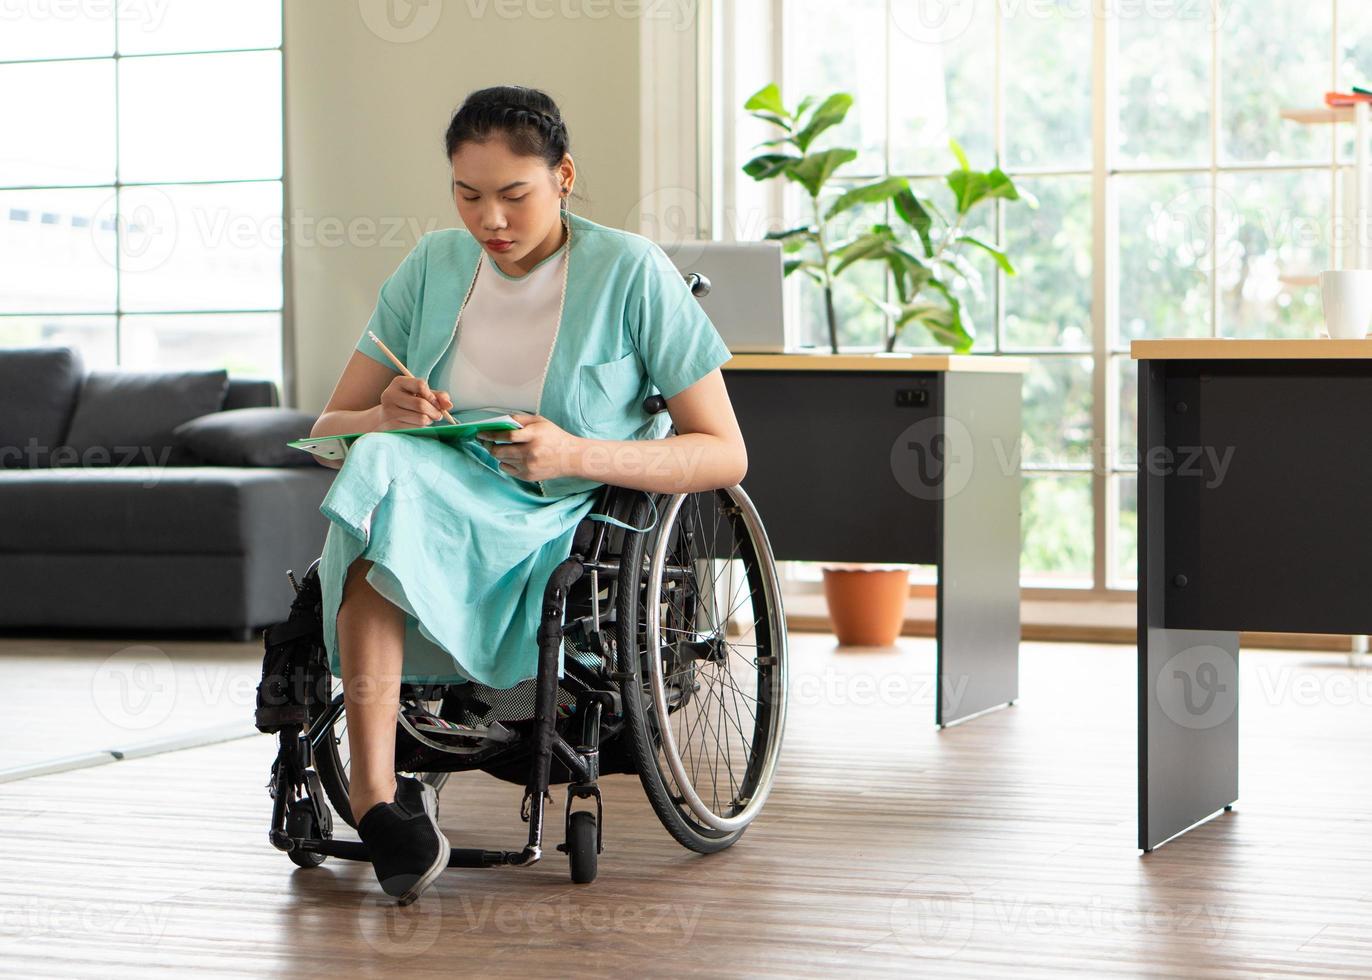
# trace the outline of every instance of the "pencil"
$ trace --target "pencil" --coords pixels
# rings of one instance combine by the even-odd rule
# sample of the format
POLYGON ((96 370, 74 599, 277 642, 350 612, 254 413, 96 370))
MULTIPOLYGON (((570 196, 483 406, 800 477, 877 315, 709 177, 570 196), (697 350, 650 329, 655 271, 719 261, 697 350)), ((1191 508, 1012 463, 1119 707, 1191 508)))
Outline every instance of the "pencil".
MULTIPOLYGON (((406 377, 415 377, 406 367, 376 335, 373 331, 368 330, 368 335, 381 350, 406 377)), ((445 410, 441 410, 444 417, 450 424, 458 424, 456 419, 449 413, 445 410)))

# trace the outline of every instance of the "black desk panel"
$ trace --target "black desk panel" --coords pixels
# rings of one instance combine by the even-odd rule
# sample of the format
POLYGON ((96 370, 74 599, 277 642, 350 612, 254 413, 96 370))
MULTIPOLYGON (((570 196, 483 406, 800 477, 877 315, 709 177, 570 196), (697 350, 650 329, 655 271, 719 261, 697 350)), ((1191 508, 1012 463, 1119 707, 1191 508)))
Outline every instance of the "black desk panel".
POLYGON ((944 445, 940 438, 943 389, 941 372, 798 372, 730 370, 726 376, 730 397, 748 448, 749 468, 742 485, 761 513, 777 560, 934 564, 939 560, 939 521, 938 480, 942 474, 944 445))

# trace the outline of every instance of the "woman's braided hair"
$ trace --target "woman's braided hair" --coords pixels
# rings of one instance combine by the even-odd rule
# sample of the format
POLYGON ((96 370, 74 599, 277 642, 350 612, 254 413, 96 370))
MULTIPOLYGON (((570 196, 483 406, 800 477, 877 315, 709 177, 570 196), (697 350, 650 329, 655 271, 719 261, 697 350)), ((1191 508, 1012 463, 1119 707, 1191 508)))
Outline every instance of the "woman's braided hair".
POLYGON ((513 152, 519 155, 538 156, 551 168, 559 166, 569 149, 569 137, 558 106, 546 93, 536 89, 519 86, 493 86, 471 93, 453 115, 445 137, 446 154, 449 159, 465 141, 483 143, 497 135, 504 137, 513 152))

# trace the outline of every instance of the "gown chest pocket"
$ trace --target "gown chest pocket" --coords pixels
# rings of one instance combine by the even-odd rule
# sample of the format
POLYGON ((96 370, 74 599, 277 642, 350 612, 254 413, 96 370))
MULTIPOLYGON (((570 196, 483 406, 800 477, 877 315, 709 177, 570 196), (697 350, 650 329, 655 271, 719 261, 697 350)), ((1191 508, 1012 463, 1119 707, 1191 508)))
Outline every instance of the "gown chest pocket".
POLYGON ((646 417, 641 404, 644 385, 644 374, 635 351, 631 351, 608 362, 581 365, 578 374, 577 408, 586 431, 604 438, 628 438, 633 429, 646 417))

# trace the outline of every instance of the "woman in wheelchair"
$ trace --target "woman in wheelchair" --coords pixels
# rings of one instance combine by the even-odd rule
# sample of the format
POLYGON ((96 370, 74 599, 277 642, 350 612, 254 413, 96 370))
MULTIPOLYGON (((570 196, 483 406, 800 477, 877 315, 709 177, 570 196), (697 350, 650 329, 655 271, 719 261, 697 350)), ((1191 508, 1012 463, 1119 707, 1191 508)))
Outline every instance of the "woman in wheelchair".
POLYGON ((558 106, 538 90, 502 85, 471 93, 451 119, 445 142, 459 227, 426 233, 381 287, 374 310, 311 436, 358 432, 320 509, 331 522, 323 552, 300 584, 290 623, 268 629, 263 692, 270 672, 313 671, 327 690, 291 715, 259 710, 259 726, 282 736, 273 776, 273 843, 307 868, 331 855, 370 860, 386 894, 411 902, 448 866, 526 865, 541 855, 544 802, 551 782, 568 783, 565 849, 575 881, 592 881, 601 848, 599 774, 637 772, 663 825, 684 845, 705 853, 731 845, 756 814, 772 782, 784 719, 785 633, 775 569, 761 523, 741 487, 747 454, 720 370, 731 354, 667 255, 651 240, 574 215, 566 205, 577 175, 558 106), (437 792, 450 772, 474 768, 524 785, 528 844, 511 852, 453 848, 437 824, 437 792), (451 413, 462 422, 508 412, 523 427, 456 441, 372 434, 441 421, 451 413), (360 843, 332 839, 332 821, 322 796, 358 834, 360 843), (371 334, 404 363, 412 376, 401 375, 371 334), (572 811, 572 800, 595 800, 596 810, 572 811))

